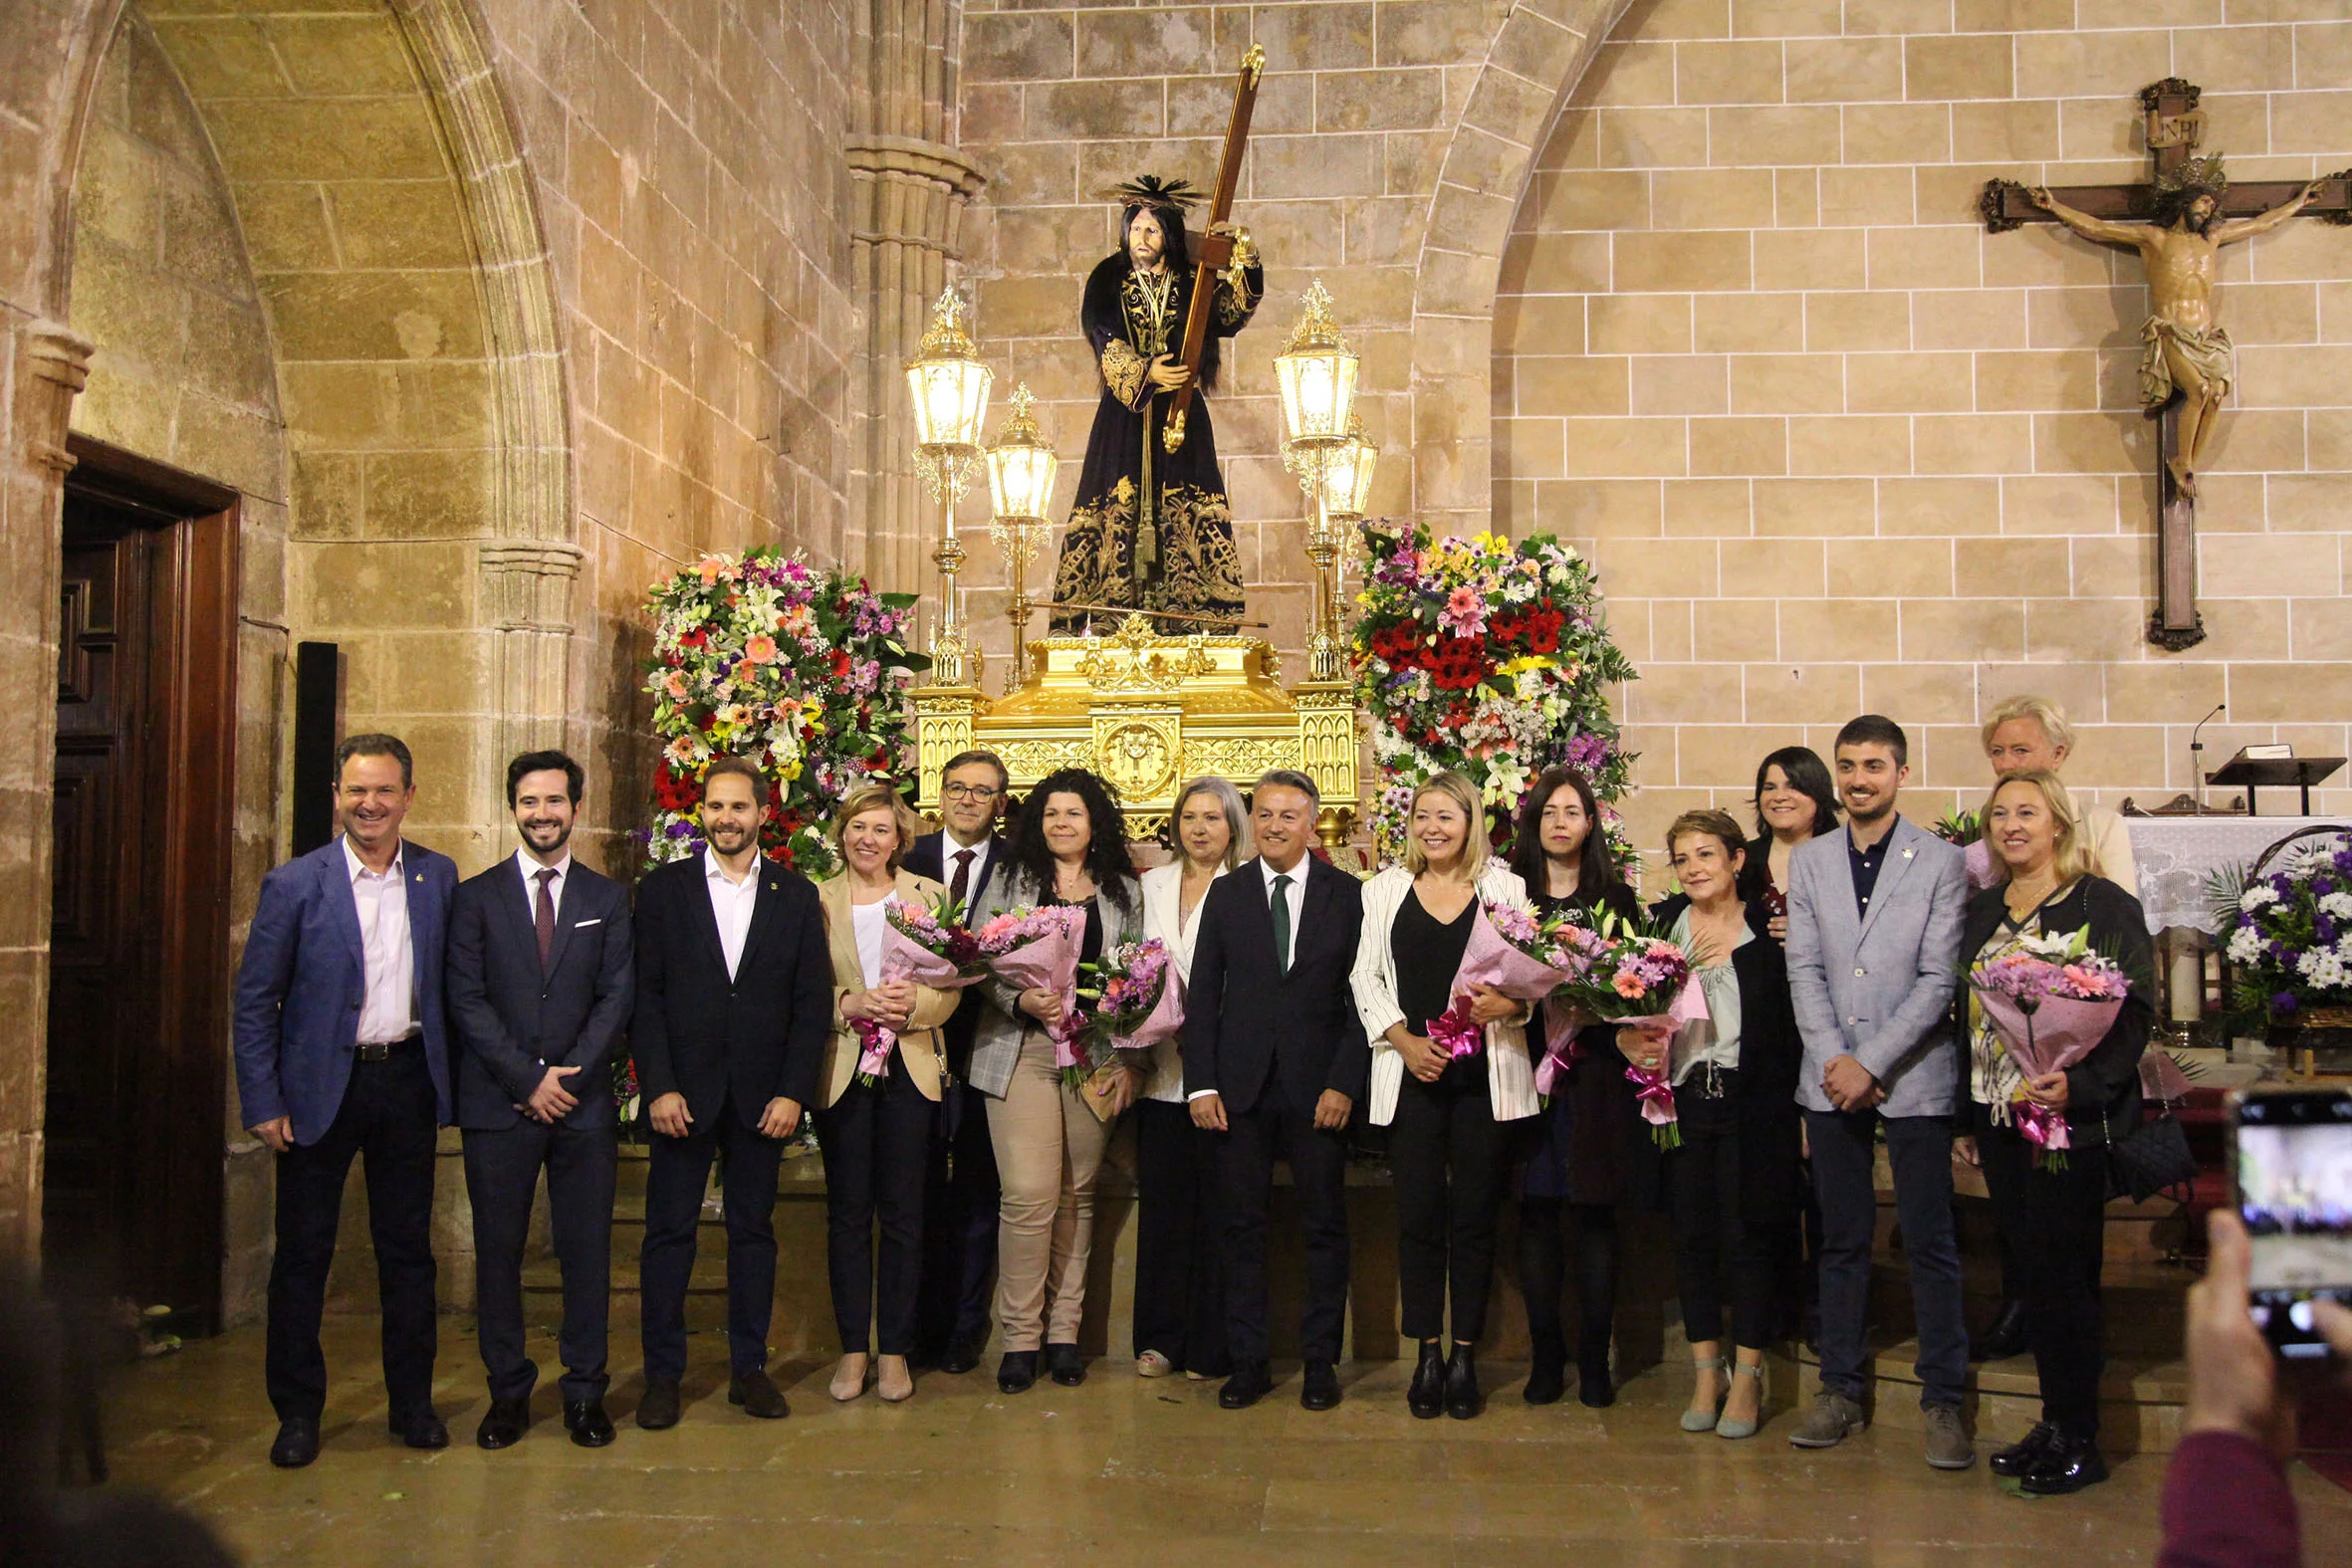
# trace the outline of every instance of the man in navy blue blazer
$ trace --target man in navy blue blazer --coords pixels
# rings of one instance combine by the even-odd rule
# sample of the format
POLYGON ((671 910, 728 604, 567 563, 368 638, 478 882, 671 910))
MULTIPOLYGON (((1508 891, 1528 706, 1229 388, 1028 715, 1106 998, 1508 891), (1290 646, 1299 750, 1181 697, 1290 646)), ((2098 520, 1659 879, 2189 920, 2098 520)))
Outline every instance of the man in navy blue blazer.
MULTIPOLYGON (((982 1007, 981 987, 967 988, 944 1030, 951 1078, 942 1085, 941 1110, 932 1141, 924 1214, 923 1257, 918 1295, 916 1361, 955 1374, 969 1372, 981 1362, 989 1337, 989 1310, 999 1228, 999 1182, 982 1094, 964 1081, 982 1007)), ((991 751, 969 751, 949 759, 942 772, 942 831, 919 836, 905 858, 905 870, 939 882, 970 911, 978 907, 1004 857, 1006 845, 994 828, 1008 797, 1009 773, 991 751)))
POLYGON ((349 736, 338 748, 335 791, 341 836, 321 849, 279 866, 265 877, 240 964, 235 999, 235 1059, 244 1124, 276 1153, 276 1246, 268 1292, 266 1381, 281 1427, 269 1457, 282 1468, 306 1465, 316 1457, 327 1384, 319 1333, 345 1185, 353 1158, 362 1154, 378 1279, 390 1432, 413 1449, 444 1449, 448 1436, 430 1401, 435 1344, 435 1269, 430 1240, 436 1129, 452 1120, 452 1070, 442 997, 442 971, 455 865, 449 858, 402 839, 401 826, 414 798, 413 763, 406 745, 388 734, 349 736))
POLYGON ((512 759, 505 783, 522 847, 457 889, 447 956, 447 1008, 456 1045, 457 1110, 475 1240, 477 1333, 492 1401, 475 1437, 483 1450, 503 1450, 522 1440, 539 1368, 526 1356, 522 1269, 537 1188, 545 1175, 552 1236, 562 1275, 563 1419, 575 1445, 600 1449, 616 1435, 601 1402, 606 1391, 610 1244, 617 1170, 617 1124, 609 1074, 634 995, 629 893, 574 858, 568 847, 586 779, 581 765, 562 751, 534 751, 512 759))

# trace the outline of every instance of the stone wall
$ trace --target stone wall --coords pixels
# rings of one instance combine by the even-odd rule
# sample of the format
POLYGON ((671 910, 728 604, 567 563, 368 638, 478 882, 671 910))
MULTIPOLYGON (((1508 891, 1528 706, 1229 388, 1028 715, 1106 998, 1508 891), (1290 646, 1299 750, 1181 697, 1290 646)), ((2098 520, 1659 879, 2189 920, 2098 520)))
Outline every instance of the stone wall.
MULTIPOLYGON (((2197 81, 2234 178, 2305 178, 2352 164, 2352 26, 2329 0, 2265 5, 2254 23, 2211 0, 2161 5, 1645 0, 1618 23, 1548 138, 1515 219, 1493 332, 1495 517, 1516 532, 1552 531, 1594 551, 1619 636, 1643 674, 1623 697, 1643 786, 1633 825, 1645 846, 1678 808, 1744 800, 1762 754, 1799 737, 1823 753, 1839 720, 1878 709, 1912 727, 1923 813, 1977 797, 1986 780, 1975 723, 1992 701, 2022 690, 2058 697, 2085 730, 2069 775, 2111 805, 2129 792, 2146 805, 2189 785, 2188 728, 2219 701, 2231 709, 2204 737, 2214 759, 2248 741, 2290 740, 2301 755, 2344 755, 2352 703, 2352 627, 2343 594, 2352 461, 2352 232, 2306 220, 2226 253, 2221 316, 2239 343, 2241 376, 2199 502, 2205 643, 2171 655, 2142 640, 2154 584, 2154 426, 2139 413, 2134 370, 2146 301, 2139 262, 2040 226, 1989 237, 1974 206, 1989 175, 2063 183, 2145 178, 2134 94, 2168 73, 2197 81)), ((2352 782, 2340 777, 2315 806, 2352 807, 2352 782)))

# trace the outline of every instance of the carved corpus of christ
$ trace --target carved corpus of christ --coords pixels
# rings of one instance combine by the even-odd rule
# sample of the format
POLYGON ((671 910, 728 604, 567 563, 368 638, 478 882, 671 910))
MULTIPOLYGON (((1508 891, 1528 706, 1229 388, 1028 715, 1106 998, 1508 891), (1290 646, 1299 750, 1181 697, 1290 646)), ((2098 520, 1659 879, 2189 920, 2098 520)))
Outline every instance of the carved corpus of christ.
POLYGON ((2337 225, 2352 221, 2352 170, 2304 182, 2261 182, 2231 189, 2220 154, 2198 154, 2206 120, 2195 85, 2169 78, 2142 91, 2140 102, 2153 168, 2152 183, 2048 188, 1996 179, 1986 186, 1981 207, 1990 231, 1998 234, 2031 221, 2055 221, 2092 241, 2136 251, 2146 268, 2151 313, 2141 329, 2140 393, 2147 414, 2163 420, 2159 566, 2160 602, 2150 628, 2150 641, 2176 651, 2193 645, 2205 635, 2196 605, 2195 517, 2198 475, 2236 373, 2234 344, 2217 320, 2219 253, 2224 247, 2263 234, 2305 211, 2337 225))

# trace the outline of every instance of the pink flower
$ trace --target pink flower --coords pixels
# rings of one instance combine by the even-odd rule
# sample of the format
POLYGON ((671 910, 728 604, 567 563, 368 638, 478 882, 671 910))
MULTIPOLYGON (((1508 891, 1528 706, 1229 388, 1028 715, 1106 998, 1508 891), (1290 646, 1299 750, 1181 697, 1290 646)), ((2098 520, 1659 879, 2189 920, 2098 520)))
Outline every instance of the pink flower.
POLYGON ((1440 615, 1440 624, 1457 636, 1474 636, 1484 625, 1486 617, 1486 603, 1477 590, 1469 585, 1458 585, 1449 593, 1445 610, 1440 615))
POLYGON ((777 644, 773 638, 765 634, 755 634, 746 639, 744 655, 745 662, 760 665, 773 663, 777 656, 777 644))

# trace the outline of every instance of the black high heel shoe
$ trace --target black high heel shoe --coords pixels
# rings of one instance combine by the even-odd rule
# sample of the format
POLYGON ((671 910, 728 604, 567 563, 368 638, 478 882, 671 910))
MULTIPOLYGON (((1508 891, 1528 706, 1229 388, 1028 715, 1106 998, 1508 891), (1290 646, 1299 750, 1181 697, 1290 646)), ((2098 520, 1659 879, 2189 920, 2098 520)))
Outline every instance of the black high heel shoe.
POLYGON ((1444 1411, 1446 1399, 1446 1364, 1437 1341, 1428 1341, 1421 1344, 1419 1361, 1408 1391, 1408 1407, 1412 1416, 1418 1419, 1435 1419, 1444 1411))
POLYGON ((1474 1347, 1458 1342, 1444 1372, 1444 1407, 1447 1415, 1458 1420, 1471 1420, 1483 1413, 1485 1400, 1477 1378, 1474 1347))

